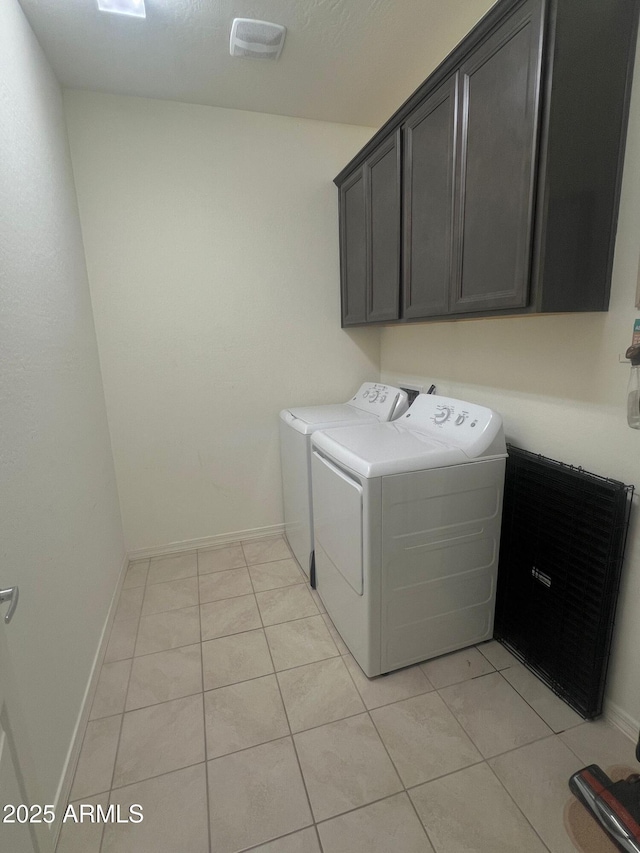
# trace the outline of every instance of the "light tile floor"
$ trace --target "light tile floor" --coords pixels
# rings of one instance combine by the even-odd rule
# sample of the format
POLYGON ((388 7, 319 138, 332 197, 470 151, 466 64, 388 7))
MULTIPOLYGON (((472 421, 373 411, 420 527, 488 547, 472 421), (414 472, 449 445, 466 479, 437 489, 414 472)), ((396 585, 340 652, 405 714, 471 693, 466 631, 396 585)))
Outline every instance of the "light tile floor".
POLYGON ((585 723, 494 641, 371 680, 364 675, 337 633, 315 591, 310 591, 282 536, 132 563, 124 583, 71 791, 73 804, 118 805, 123 818, 132 804, 143 805, 142 823, 64 824, 56 853, 233 853, 248 849, 270 853, 553 853, 575 851, 562 825, 569 774, 588 763, 633 765, 633 743, 605 722, 585 723))

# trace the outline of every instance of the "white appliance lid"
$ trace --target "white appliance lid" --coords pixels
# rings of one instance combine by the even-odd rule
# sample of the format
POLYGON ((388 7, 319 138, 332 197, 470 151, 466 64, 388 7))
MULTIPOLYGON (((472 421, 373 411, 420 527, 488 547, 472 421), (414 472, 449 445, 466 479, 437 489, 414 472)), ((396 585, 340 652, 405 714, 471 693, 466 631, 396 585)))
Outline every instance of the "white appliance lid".
POLYGON ((351 424, 364 424, 390 420, 407 411, 407 394, 400 389, 379 383, 363 383, 351 399, 344 404, 322 405, 285 409, 279 414, 282 420, 302 434, 311 434, 320 429, 328 429, 351 424))
POLYGON ((358 410, 348 404, 333 404, 285 409, 280 414, 281 419, 303 434, 310 434, 320 429, 328 429, 351 424, 361 424, 378 423, 378 418, 375 414, 358 410))
POLYGON ((366 477, 375 477, 455 465, 485 458, 497 458, 507 456, 501 417, 490 409, 454 399, 422 394, 418 396, 406 414, 393 422, 366 425, 357 429, 347 426, 314 434, 312 442, 321 452, 350 469, 366 477))

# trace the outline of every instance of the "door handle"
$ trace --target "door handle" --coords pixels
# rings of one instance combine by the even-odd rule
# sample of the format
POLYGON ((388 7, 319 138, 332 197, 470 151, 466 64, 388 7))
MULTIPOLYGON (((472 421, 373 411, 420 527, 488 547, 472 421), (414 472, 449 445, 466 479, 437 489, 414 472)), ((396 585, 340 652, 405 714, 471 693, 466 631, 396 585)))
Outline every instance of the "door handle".
POLYGON ((0 605, 7 602, 11 603, 8 610, 4 617, 5 624, 9 624, 17 608, 19 597, 19 590, 18 586, 15 586, 4 589, 0 589, 0 605))

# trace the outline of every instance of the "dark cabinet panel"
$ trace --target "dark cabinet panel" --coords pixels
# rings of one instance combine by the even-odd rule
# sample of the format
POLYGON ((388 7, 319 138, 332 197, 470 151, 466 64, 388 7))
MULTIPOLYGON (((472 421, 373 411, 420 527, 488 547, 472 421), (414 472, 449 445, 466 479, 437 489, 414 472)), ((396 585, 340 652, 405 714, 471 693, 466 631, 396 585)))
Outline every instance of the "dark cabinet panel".
POLYGON ((367 233, 365 213, 365 183, 361 168, 340 187, 340 229, 342 326, 366 322, 367 263, 367 233))
POLYGON ((557 5, 554 21, 555 50, 547 89, 548 114, 547 149, 538 180, 539 245, 533 271, 533 284, 536 291, 536 310, 554 312, 573 311, 578 304, 585 311, 607 310, 615 244, 619 193, 622 171, 631 71, 636 45, 636 24, 640 3, 634 0, 564 0, 557 5))
POLYGON ((364 164, 367 210, 367 222, 369 226, 368 257, 367 319, 372 322, 397 319, 399 315, 400 244, 400 148, 398 131, 364 164))
POLYGON ((520 307, 527 305, 535 181, 535 160, 538 124, 537 108, 541 69, 542 4, 537 0, 529 0, 479 47, 461 66, 459 76, 459 119, 458 185, 456 195, 456 255, 451 308, 454 313, 520 307))
POLYGON ((448 312, 451 274, 453 191, 455 159, 455 123, 456 75, 430 96, 403 126, 404 197, 403 290, 402 316, 409 318, 441 315, 448 312))
POLYGON ((398 130, 380 144, 370 156, 340 187, 340 230, 342 326, 398 319, 399 313, 400 261, 401 229, 400 192, 400 131, 398 130))

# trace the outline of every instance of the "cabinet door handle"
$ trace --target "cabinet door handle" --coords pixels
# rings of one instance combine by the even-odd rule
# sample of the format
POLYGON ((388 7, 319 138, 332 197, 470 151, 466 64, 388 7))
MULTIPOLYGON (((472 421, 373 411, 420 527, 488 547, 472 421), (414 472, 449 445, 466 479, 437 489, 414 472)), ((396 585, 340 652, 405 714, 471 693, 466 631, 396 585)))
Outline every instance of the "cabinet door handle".
POLYGON ((11 603, 8 610, 4 617, 5 624, 9 624, 12 619, 17 607, 19 599, 19 590, 18 586, 15 586, 4 589, 0 589, 0 605, 7 602, 11 603))

